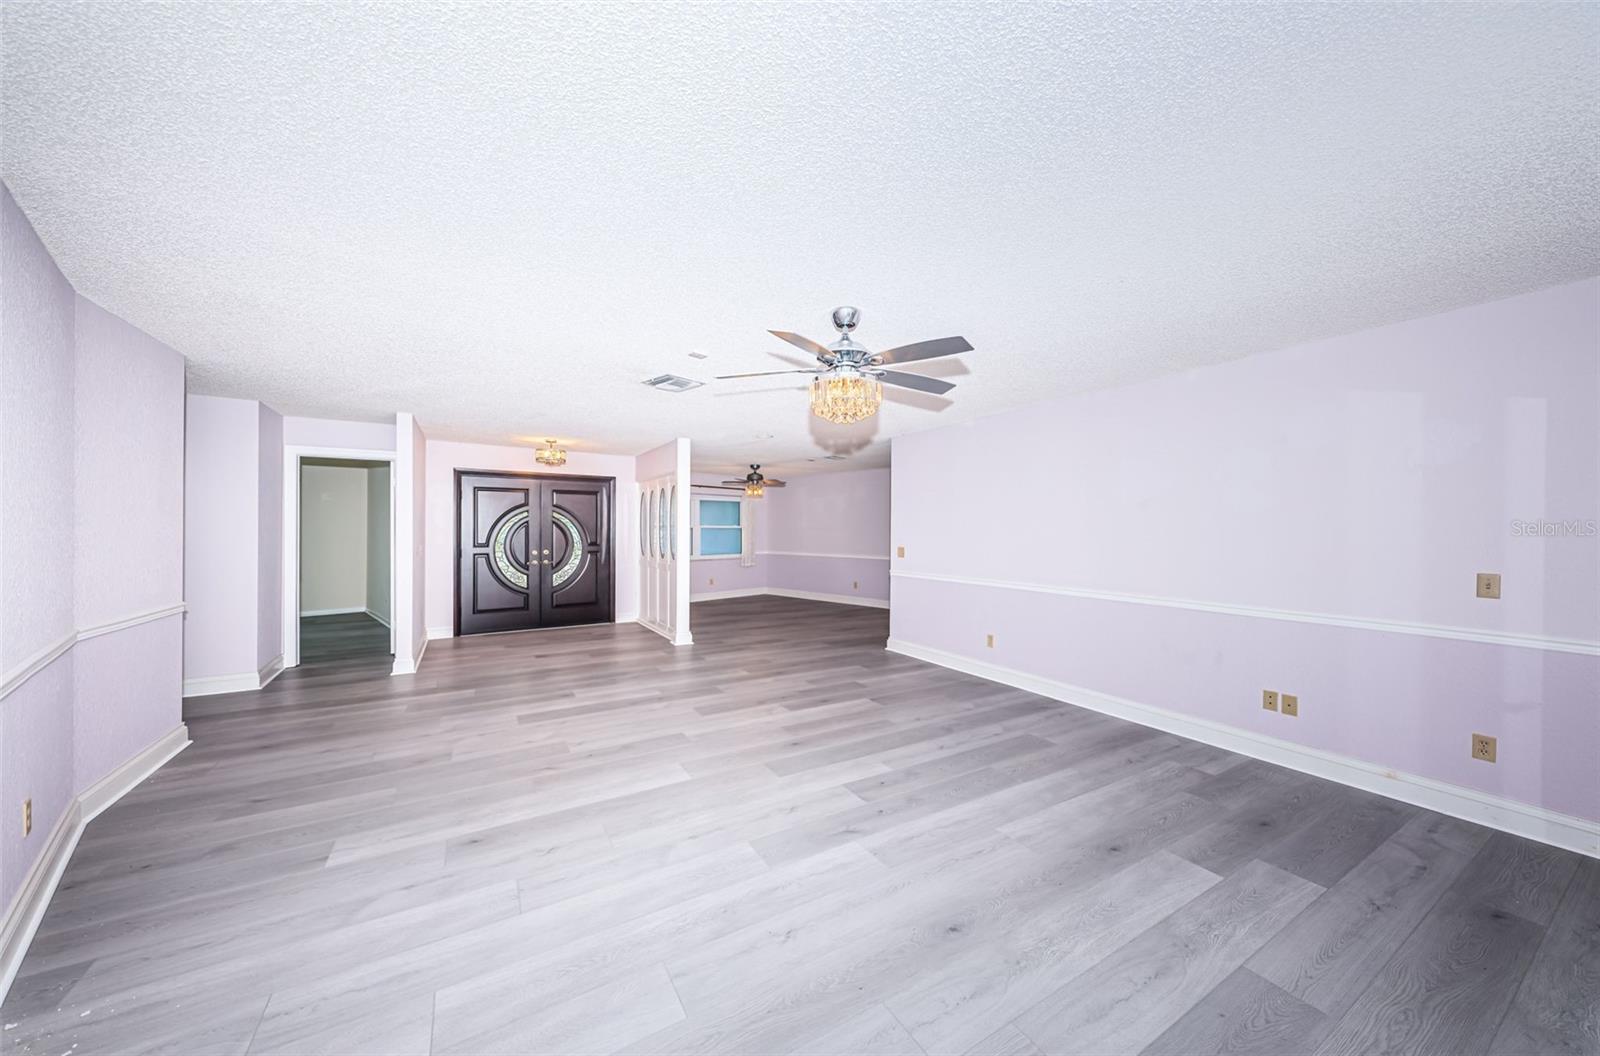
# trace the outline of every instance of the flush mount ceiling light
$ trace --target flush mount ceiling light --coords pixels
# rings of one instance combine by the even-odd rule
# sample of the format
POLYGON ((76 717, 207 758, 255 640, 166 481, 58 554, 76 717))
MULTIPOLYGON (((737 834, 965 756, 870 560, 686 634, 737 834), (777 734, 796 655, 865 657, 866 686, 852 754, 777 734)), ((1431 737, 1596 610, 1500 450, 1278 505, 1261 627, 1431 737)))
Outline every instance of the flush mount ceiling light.
POLYGON ((545 439, 545 447, 537 450, 535 457, 539 464, 552 467, 559 467, 565 465, 567 458, 567 454, 565 450, 557 446, 555 439, 545 439))
POLYGON ((954 384, 937 379, 881 368, 886 365, 901 364, 971 351, 974 347, 960 336, 925 341, 874 353, 853 341, 851 334, 860 321, 860 310, 847 306, 834 309, 833 324, 842 336, 828 347, 794 333, 774 330, 769 333, 813 354, 822 366, 810 369, 760 372, 721 376, 717 380, 800 373, 811 375, 810 398, 812 412, 818 417, 837 424, 852 424, 873 416, 881 405, 884 383, 937 395, 948 393, 954 384))

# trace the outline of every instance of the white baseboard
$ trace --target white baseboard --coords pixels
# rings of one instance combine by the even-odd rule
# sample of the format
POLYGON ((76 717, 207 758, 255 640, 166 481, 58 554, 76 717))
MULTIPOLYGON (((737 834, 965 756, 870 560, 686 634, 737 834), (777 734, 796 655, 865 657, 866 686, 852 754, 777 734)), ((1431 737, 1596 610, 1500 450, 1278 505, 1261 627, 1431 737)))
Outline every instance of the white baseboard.
POLYGON ((369 608, 361 610, 366 615, 387 628, 391 626, 390 620, 374 611, 369 608))
POLYGON ((775 596, 884 609, 890 608, 887 600, 860 596, 823 593, 768 587, 764 588, 748 588, 691 595, 691 603, 696 602, 755 596, 775 596))
POLYGON ((424 637, 421 646, 414 659, 407 660, 396 655, 390 675, 394 676, 414 674, 419 669, 431 637, 424 637))
POLYGON ((279 654, 261 668, 258 672, 258 689, 263 688, 285 670, 283 654, 279 654))
POLYGON ((0 922, 0 1002, 5 998, 86 824, 157 770, 190 743, 185 726, 181 724, 69 802, 0 922))
POLYGON ((82 815, 82 822, 86 824, 151 775, 163 765, 191 744, 185 723, 179 725, 77 796, 82 815))
POLYGON ((431 640, 451 638, 455 636, 453 627, 448 625, 440 627, 430 627, 426 628, 426 637, 431 640))
POLYGON ((261 686, 259 672, 247 672, 242 674, 202 677, 204 678, 184 679, 182 691, 184 698, 191 697, 258 690, 261 686))
POLYGON ((889 609, 889 600, 852 595, 830 594, 768 587, 766 593, 776 596, 884 609, 889 609))
POLYGON ((74 798, 62 813, 12 901, 0 926, 0 1000, 4 999, 82 833, 83 825, 78 801, 74 798))
POLYGON ((302 618, 319 616, 370 613, 364 606, 360 606, 312 610, 302 610, 299 614, 302 618))
POLYGON ((961 655, 891 638, 886 646, 889 651, 1055 699, 1438 812, 1600 859, 1600 823, 1306 746, 973 659, 961 655))
POLYGON ((229 693, 255 691, 264 687, 284 671, 284 657, 280 654, 257 671, 238 674, 205 677, 183 680, 182 693, 184 698, 229 693))

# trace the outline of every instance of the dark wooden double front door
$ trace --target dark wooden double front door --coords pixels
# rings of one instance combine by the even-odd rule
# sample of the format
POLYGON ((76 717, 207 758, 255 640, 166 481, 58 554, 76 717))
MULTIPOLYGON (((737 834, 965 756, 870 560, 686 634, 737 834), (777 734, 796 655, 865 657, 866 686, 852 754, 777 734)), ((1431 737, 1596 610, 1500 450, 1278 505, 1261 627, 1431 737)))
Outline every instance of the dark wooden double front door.
POLYGON ((456 633, 461 635, 611 621, 614 606, 613 479, 457 471, 457 530, 456 633))

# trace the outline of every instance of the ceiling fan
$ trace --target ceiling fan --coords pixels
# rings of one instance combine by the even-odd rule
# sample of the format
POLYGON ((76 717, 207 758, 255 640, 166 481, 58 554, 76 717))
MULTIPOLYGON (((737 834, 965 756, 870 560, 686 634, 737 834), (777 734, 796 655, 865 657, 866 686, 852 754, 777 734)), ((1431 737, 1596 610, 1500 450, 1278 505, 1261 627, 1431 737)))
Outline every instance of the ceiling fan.
POLYGON ((761 473, 759 464, 751 464, 751 472, 741 480, 727 480, 722 483, 726 486, 742 487, 747 497, 758 498, 762 497, 766 488, 782 488, 786 486, 786 482, 767 478, 761 473))
POLYGON ((720 376, 715 380, 724 380, 798 373, 811 375, 811 405, 814 415, 842 425, 860 421, 876 413, 882 399, 882 384, 889 384, 941 396, 955 387, 951 382, 882 368, 974 350, 964 337, 950 337, 919 342, 875 353, 856 343, 850 335, 860 321, 859 309, 846 306, 834 309, 831 321, 841 337, 828 347, 795 333, 773 330, 768 332, 816 356, 819 368, 759 372, 720 376))

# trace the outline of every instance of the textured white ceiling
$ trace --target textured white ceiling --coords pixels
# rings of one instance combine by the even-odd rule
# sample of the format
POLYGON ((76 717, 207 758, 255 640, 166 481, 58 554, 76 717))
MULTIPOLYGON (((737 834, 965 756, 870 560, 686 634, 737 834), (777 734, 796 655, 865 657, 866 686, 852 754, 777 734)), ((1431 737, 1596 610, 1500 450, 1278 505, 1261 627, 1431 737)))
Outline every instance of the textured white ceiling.
POLYGON ((1597 4, 980 5, 36 4, 5 4, 3 176, 78 289, 186 354, 193 391, 260 398, 286 413, 379 419, 411 409, 432 435, 491 441, 558 435, 572 448, 631 453, 686 433, 705 467, 757 460, 791 473, 832 446, 856 452, 838 468, 883 462, 887 438, 1067 391, 1109 385, 1600 273, 1597 4), (639 384, 654 373, 709 374, 780 368, 772 327, 830 340, 829 309, 845 302, 864 309, 859 338, 871 348, 963 333, 978 350, 940 366, 959 386, 945 407, 895 404, 863 428, 819 433, 797 385, 756 379, 669 396, 639 384))

